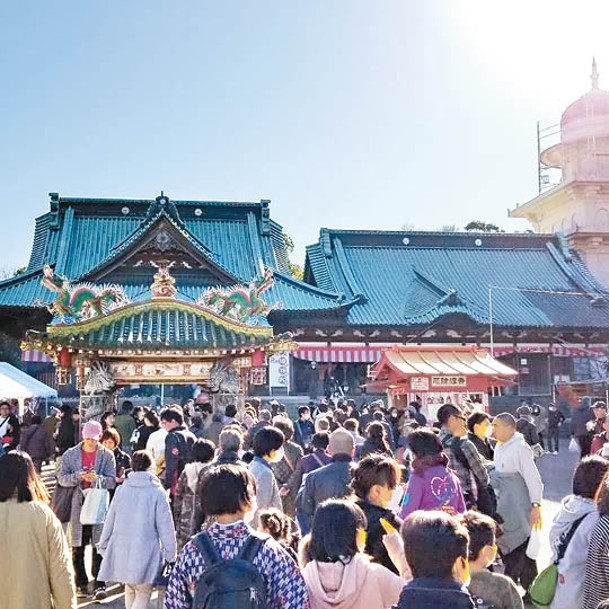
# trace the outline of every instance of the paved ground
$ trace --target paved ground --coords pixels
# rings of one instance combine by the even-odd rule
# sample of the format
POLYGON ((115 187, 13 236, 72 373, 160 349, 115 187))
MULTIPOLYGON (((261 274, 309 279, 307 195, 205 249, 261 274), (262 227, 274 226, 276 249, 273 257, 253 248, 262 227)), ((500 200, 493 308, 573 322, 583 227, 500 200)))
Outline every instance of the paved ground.
MULTIPOLYGON (((543 508, 543 537, 547 541, 549 530, 552 520, 560 505, 562 498, 571 492, 571 484, 572 474, 577 463, 577 458, 566 450, 567 442, 563 440, 563 450, 558 456, 546 455, 541 458, 538 463, 545 485, 543 508)), ((105 609, 125 609, 122 591, 117 585, 108 590, 109 594, 106 600, 97 602, 89 599, 80 599, 79 607, 85 607, 105 609)), ((538 563, 540 569, 545 568, 549 562, 550 556, 549 542, 545 541, 538 563)), ((150 609, 156 609, 162 607, 155 591, 150 604, 150 609)))

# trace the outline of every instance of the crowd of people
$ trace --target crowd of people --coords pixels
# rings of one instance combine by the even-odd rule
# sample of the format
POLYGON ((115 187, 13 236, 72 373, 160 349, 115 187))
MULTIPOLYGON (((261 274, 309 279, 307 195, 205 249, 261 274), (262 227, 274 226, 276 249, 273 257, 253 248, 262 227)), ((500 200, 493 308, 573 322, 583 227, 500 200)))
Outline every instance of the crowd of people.
MULTIPOLYGON (((353 400, 321 401, 300 407, 292 420, 277 400, 265 405, 254 397, 240 409, 229 403, 221 414, 209 404, 189 401, 156 411, 123 401, 119 411, 81 424, 78 412, 65 408, 44 419, 33 417, 23 427, 6 404, 0 405, 0 431, 5 422, 0 461, 0 534, 5 548, 11 548, 9 564, 0 570, 0 592, 9 606, 27 609, 74 609, 78 598, 105 599, 107 582, 124 585, 126 609, 147 609, 155 586, 163 592, 165 609, 308 609, 523 608, 538 577, 535 548, 541 530, 543 483, 536 464, 537 445, 560 448, 552 428, 564 424, 552 404, 546 411, 545 439, 531 406, 520 406, 516 418, 507 412, 491 417, 478 405, 444 403, 429 422, 416 401, 403 410, 387 408, 382 400, 357 406, 353 400), (50 499, 38 474, 45 461, 55 460, 56 488, 50 499), (86 546, 91 546, 90 575, 85 558, 86 546)), ((551 606, 555 609, 597 609, 609 598, 609 461, 604 457, 606 405, 597 402, 589 410, 585 434, 575 433, 583 457, 574 473, 572 494, 565 498, 551 528, 550 541, 558 574, 551 606)))

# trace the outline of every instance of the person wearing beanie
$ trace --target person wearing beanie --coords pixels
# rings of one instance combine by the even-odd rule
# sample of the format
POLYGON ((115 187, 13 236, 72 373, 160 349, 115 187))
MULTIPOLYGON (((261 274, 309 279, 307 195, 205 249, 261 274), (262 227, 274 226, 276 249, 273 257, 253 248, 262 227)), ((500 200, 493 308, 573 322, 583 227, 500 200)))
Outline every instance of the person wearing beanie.
POLYGON ((516 411, 518 417, 516 425, 516 430, 521 433, 529 446, 533 446, 539 443, 539 434, 536 426, 532 421, 532 410, 528 405, 519 406, 516 411))
POLYGON ((86 545, 92 545, 92 573, 95 580, 95 596, 96 600, 105 598, 105 582, 96 581, 102 559, 96 549, 102 533, 103 525, 81 525, 80 516, 84 500, 84 491, 96 483, 105 489, 114 489, 116 484, 116 467, 113 453, 101 445, 102 427, 98 421, 88 421, 82 426, 82 442, 66 451, 63 456, 57 482, 61 487, 75 487, 69 525, 73 564, 76 577, 76 584, 80 594, 87 595, 89 582, 85 566, 84 554, 86 545))
POLYGON ((340 428, 331 433, 329 442, 328 451, 331 457, 331 462, 307 475, 299 491, 296 501, 297 518, 304 535, 310 531, 313 515, 318 505, 330 498, 343 498, 351 494, 350 485, 352 478, 351 466, 354 453, 354 439, 352 434, 347 430, 340 428))

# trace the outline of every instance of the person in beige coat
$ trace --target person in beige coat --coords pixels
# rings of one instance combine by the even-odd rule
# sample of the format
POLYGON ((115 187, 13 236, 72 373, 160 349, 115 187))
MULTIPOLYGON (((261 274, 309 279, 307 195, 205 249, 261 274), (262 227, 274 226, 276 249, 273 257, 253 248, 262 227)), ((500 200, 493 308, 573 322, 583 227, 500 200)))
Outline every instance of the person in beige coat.
POLYGON ((0 555, 4 560, 0 560, 0 606, 18 609, 77 609, 71 555, 61 524, 50 508, 40 499, 46 499, 44 488, 36 474, 30 457, 24 453, 13 452, 0 458, 0 537, 3 549, 0 555))
POLYGON ((324 502, 318 507, 314 516, 311 533, 302 542, 300 552, 301 571, 307 586, 312 609, 388 609, 397 603, 406 580, 380 564, 372 562, 370 557, 362 552, 365 545, 366 518, 361 508, 351 501, 330 499, 324 502))

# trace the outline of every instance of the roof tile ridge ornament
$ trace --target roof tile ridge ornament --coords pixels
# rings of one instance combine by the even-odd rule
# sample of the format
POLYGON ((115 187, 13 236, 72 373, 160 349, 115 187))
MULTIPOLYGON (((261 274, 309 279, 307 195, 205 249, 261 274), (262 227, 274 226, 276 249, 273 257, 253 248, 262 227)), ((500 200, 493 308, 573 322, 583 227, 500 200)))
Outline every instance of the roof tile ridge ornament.
POLYGON ((596 61, 595 56, 593 56, 592 61, 592 71, 590 77, 591 79, 592 89, 599 89, 599 76, 600 76, 597 69, 597 65, 596 61))
POLYGON ((207 289, 199 298, 197 304, 213 312, 220 317, 250 325, 259 325, 261 316, 265 318, 271 311, 282 308, 282 303, 278 302, 268 305, 260 296, 274 285, 274 276, 272 268, 267 268, 262 277, 254 278, 249 285, 239 284, 226 288, 219 286, 207 289))
POLYGON ((170 275, 169 269, 174 266, 175 262, 168 260, 159 260, 158 262, 150 261, 151 265, 159 271, 154 274, 154 280, 150 287, 153 298, 175 298, 177 291, 175 287, 176 279, 170 275))
POLYGON ((47 264, 43 268, 41 284, 49 290, 56 293, 56 297, 47 308, 52 315, 58 317, 61 323, 72 323, 106 315, 109 311, 130 303, 122 287, 114 284, 106 284, 99 286, 89 283, 83 283, 74 285, 66 278, 55 273, 53 269, 47 264))

